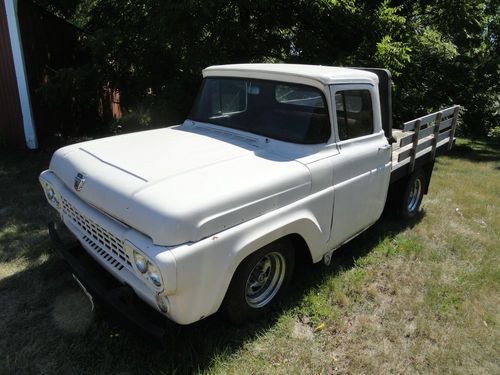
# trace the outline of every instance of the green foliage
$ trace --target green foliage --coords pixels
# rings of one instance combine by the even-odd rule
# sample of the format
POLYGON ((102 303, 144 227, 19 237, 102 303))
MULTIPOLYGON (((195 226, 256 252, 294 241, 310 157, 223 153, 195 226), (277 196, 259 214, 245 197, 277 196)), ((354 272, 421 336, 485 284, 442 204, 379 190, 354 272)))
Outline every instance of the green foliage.
POLYGON ((401 71, 411 60, 411 49, 410 45, 404 36, 405 30, 406 18, 400 14, 402 9, 400 6, 394 7, 390 7, 390 1, 386 0, 378 8, 375 13, 374 28, 379 36, 380 40, 376 44, 376 51, 373 57, 376 65, 389 69, 393 76, 399 76, 401 71))
POLYGON ((500 126, 496 126, 492 128, 491 128, 488 133, 488 137, 494 141, 496 143, 500 144, 500 126))
POLYGON ((87 118, 96 113, 95 109, 99 107, 99 100, 102 96, 102 91, 96 83, 96 75, 89 66, 79 67, 74 67, 58 69, 49 73, 47 77, 47 82, 41 86, 38 92, 41 102, 49 112, 67 114, 66 117, 62 115, 53 120, 59 123, 53 125, 53 127, 66 136, 76 135, 85 127, 86 130, 94 131, 103 126, 98 118, 87 118), (88 126, 88 124, 93 124, 93 126, 88 126))
POLYGON ((395 76, 399 76, 401 71, 411 60, 410 53, 412 49, 404 44, 404 43, 392 40, 391 36, 385 35, 382 39, 376 46, 377 50, 374 57, 375 62, 379 65, 389 69, 393 74, 395 76))
POLYGON ((345 0, 259 0, 163 1, 37 0, 42 5, 86 30, 81 44, 90 57, 89 63, 75 71, 88 86, 101 87, 108 84, 121 90, 121 104, 127 113, 136 109, 157 111, 155 106, 166 107, 174 113, 187 114, 201 78, 200 70, 209 65, 242 62, 281 62, 357 66, 374 66, 388 68, 393 73, 395 85, 394 103, 395 125, 439 107, 455 103, 464 106, 459 131, 476 136, 496 134, 494 129, 499 126, 500 100, 500 57, 499 53, 500 9, 497 0, 444 0, 440 2, 399 0, 367 1, 345 0))

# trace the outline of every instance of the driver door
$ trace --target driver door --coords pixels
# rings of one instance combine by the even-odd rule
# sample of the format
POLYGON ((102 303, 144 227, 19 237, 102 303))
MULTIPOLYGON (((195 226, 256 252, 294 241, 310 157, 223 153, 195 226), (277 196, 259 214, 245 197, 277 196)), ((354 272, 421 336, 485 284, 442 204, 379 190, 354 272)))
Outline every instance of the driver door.
POLYGON ((330 87, 332 99, 335 135, 339 153, 333 160, 334 204, 331 237, 331 244, 335 247, 339 246, 376 221, 380 216, 384 207, 390 178, 391 166, 391 148, 382 130, 377 87, 369 84, 335 85, 330 87))

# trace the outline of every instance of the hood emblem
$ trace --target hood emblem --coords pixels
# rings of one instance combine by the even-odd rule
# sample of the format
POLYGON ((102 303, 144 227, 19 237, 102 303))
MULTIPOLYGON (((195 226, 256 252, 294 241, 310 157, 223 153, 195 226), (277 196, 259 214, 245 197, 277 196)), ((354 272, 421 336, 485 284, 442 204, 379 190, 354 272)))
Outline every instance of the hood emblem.
POLYGON ((86 180, 86 178, 82 173, 78 173, 74 181, 74 188, 77 192, 81 191, 86 180))

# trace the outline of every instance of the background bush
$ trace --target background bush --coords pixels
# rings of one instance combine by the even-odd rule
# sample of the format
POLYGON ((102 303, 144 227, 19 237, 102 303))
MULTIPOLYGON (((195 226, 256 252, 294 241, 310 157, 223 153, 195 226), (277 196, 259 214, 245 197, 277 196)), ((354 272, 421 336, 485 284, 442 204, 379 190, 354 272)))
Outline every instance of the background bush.
MULTIPOLYGON (((500 123, 500 61, 499 56, 500 8, 498 0, 400 0, 388 1, 324 0, 190 0, 183 1, 161 0, 132 1, 126 0, 37 0, 38 4, 82 28, 86 33, 81 39, 81 47, 90 57, 86 64, 71 71, 80 91, 90 94, 107 85, 120 89, 125 116, 113 129, 117 131, 159 126, 178 122, 187 114, 201 79, 201 69, 209 65, 245 62, 281 62, 349 66, 367 66, 389 68, 393 74, 395 83, 394 104, 395 125, 440 107, 455 103, 463 106, 459 133, 474 137, 497 136, 500 123)), ((65 98, 53 98, 56 102, 65 98)), ((56 89, 51 95, 58 95, 56 89)))

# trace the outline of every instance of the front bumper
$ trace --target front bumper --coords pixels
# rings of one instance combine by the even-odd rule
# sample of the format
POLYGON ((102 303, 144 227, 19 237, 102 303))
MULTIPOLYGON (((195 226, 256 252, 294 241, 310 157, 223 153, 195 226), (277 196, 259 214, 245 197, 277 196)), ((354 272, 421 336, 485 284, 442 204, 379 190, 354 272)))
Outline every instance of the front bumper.
POLYGON ((100 302, 115 315, 138 329, 140 333, 144 333, 157 339, 161 339, 165 335, 165 330, 164 326, 166 321, 165 317, 141 300, 130 286, 121 283, 105 270, 76 242, 66 246, 61 240, 54 223, 49 223, 49 234, 57 249, 71 269, 72 272, 91 294, 96 299, 100 302))
MULTIPOLYGON (((50 171, 45 171, 40 176, 40 181, 47 195, 47 185, 53 192, 54 200, 48 199, 50 204, 58 211, 65 226, 81 244, 81 245, 99 265, 121 283, 130 286, 138 297, 162 314, 162 312, 157 303, 157 298, 161 295, 162 297, 175 292, 176 286, 176 266, 174 257, 169 249, 152 244, 150 239, 122 223, 112 218, 83 201, 71 191, 50 171), (133 261, 133 249, 140 252, 160 269, 164 281, 162 287, 156 287, 141 273, 137 270, 133 261)), ((163 314, 170 318, 168 311, 163 314)))
POLYGON ((233 249, 239 249, 243 227, 239 226, 224 233, 229 235, 209 237, 196 243, 191 243, 169 248, 152 244, 151 239, 111 217, 81 199, 72 191, 51 171, 47 170, 39 176, 49 202, 59 213, 64 225, 79 242, 81 247, 101 268, 101 272, 108 274, 120 284, 129 286, 139 298, 168 319, 182 325, 190 324, 216 312, 219 308, 235 268, 234 258, 231 253, 233 249), (152 287, 150 282, 143 277, 137 269, 128 243, 155 262, 163 276, 163 288, 159 289, 152 287), (49 199, 47 187, 53 188, 56 199, 49 199))

